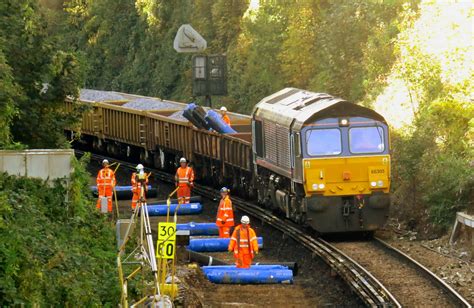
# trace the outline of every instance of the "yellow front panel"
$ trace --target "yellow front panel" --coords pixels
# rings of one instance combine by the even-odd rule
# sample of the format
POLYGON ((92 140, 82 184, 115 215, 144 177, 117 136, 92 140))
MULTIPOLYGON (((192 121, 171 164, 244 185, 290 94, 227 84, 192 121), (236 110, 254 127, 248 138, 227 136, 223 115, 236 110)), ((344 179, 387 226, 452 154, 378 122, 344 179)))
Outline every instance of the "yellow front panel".
POLYGON ((390 187, 390 155, 380 155, 378 156, 362 156, 330 158, 315 158, 303 160, 304 180, 305 190, 307 195, 318 194, 326 196, 342 196, 364 194, 370 194, 375 191, 382 191, 388 194, 390 187))

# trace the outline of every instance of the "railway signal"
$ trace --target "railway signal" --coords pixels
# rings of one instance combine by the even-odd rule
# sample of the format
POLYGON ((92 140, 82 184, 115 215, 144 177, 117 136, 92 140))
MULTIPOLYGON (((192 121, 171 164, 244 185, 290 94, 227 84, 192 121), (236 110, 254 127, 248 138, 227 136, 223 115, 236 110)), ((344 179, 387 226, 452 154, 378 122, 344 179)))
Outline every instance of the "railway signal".
POLYGON ((209 106, 212 107, 211 99, 211 95, 227 95, 227 66, 226 55, 196 55, 192 57, 193 69, 193 96, 205 96, 209 106))
MULTIPOLYGON (((227 70, 226 55, 206 55, 200 54, 193 56, 192 61, 193 75, 192 73, 193 89, 193 96, 205 96, 208 106, 212 108, 211 97, 213 95, 227 95, 227 70)), ((195 53, 204 51, 207 47, 207 43, 203 37, 189 24, 184 24, 179 28, 174 40, 173 48, 179 53, 195 53)))

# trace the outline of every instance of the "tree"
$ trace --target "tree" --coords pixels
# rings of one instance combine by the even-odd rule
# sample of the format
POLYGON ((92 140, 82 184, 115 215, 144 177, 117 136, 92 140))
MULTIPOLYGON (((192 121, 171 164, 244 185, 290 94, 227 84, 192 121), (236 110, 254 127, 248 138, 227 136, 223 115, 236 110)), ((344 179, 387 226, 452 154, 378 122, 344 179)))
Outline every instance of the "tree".
POLYGON ((14 82, 12 75, 11 68, 6 62, 3 52, 0 49, 0 148, 6 147, 12 143, 10 128, 12 120, 17 113, 17 110, 15 105, 15 101, 23 99, 20 89, 14 82))
POLYGON ((9 75, 7 68, 5 76, 11 75, 10 79, 17 87, 15 98, 15 107, 19 111, 11 124, 11 133, 15 141, 21 142, 32 147, 44 147, 48 148, 64 146, 63 130, 70 124, 78 119, 78 114, 66 114, 62 107, 67 95, 77 95, 79 86, 82 77, 80 67, 74 54, 62 52, 55 49, 55 42, 48 37, 46 30, 46 22, 35 0, 5 0, 0 5, 1 16, 0 21, 0 41, 9 43, 3 45, 3 53, 6 63, 11 69, 9 75))

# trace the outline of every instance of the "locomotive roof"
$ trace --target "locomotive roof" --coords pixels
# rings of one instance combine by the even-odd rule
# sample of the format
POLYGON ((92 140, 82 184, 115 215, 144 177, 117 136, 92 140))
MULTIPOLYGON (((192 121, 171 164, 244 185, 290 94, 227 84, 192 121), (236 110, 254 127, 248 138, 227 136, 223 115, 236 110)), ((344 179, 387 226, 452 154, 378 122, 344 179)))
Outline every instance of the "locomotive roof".
POLYGON ((385 119, 379 114, 373 110, 344 100, 325 93, 317 93, 294 88, 286 88, 263 99, 255 106, 254 115, 259 117, 273 121, 289 128, 293 125, 293 129, 298 129, 308 123, 320 118, 333 117, 356 116, 365 117, 386 123, 385 119))

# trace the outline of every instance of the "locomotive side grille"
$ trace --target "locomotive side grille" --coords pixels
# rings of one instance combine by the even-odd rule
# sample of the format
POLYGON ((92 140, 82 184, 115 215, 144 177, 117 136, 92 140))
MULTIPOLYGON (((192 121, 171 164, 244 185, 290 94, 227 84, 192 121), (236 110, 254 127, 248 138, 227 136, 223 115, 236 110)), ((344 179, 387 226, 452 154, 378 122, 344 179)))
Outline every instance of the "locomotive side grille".
POLYGON ((288 169, 290 168, 290 159, 289 138, 289 131, 285 127, 277 125, 276 129, 278 150, 277 152, 278 156, 278 165, 282 167, 284 167, 288 169))
POLYGON ((276 126, 274 123, 268 121, 264 121, 264 129, 265 151, 265 158, 275 164, 278 162, 277 145, 278 139, 277 141, 276 126))
POLYGON ((281 167, 289 169, 290 167, 290 159, 289 138, 289 134, 288 130, 284 127, 269 121, 264 121, 264 130, 265 152, 265 158, 269 161, 281 167))

